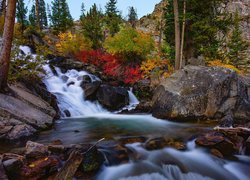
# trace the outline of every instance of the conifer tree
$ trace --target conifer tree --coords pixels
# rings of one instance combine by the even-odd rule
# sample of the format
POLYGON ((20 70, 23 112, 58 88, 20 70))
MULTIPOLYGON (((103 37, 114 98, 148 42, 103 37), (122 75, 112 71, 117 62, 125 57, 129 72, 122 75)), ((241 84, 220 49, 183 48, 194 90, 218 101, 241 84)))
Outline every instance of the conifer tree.
POLYGON ((36 16, 35 9, 35 5, 32 5, 31 9, 29 13, 29 19, 28 17, 30 25, 32 26, 36 26, 36 16))
POLYGON ((240 29, 240 20, 238 12, 237 11, 234 18, 234 22, 232 34, 229 41, 228 46, 229 50, 228 55, 230 61, 234 66, 239 67, 240 65, 244 65, 247 63, 249 63, 249 60, 247 55, 247 51, 248 47, 247 42, 243 40, 242 36, 242 32, 240 29))
POLYGON ((53 2, 52 0, 52 5, 51 20, 52 26, 54 29, 56 33, 63 32, 64 32, 73 26, 73 19, 70 13, 68 5, 66 1, 67 0, 54 0, 53 2))
POLYGON ((114 36, 118 31, 119 33, 120 28, 119 26, 121 22, 121 17, 118 10, 117 11, 116 3, 117 5, 117 0, 108 0, 110 1, 106 4, 105 9, 106 7, 105 18, 105 22, 107 26, 108 30, 109 28, 109 34, 110 32, 111 36, 114 36))
POLYGON ((136 27, 136 23, 138 19, 137 13, 134 7, 129 7, 128 21, 134 29, 136 27))
POLYGON ((85 6, 83 2, 81 6, 81 11, 80 20, 84 18, 85 14, 85 6))
POLYGON ((103 15, 102 13, 97 7, 95 3, 86 14, 84 18, 83 17, 81 21, 82 31, 83 35, 87 38, 91 40, 93 44, 92 48, 95 49, 101 48, 102 42, 104 37, 102 29, 102 27, 103 21, 102 23, 103 15))
POLYGON ((40 25, 41 28, 48 26, 48 23, 46 9, 45 2, 44 0, 40 0, 39 5, 39 11, 40 25))
POLYGON ((28 25, 27 16, 28 9, 27 6, 26 7, 23 0, 19 0, 17 1, 16 12, 16 18, 18 23, 20 24, 21 31, 22 35, 24 31, 27 25, 28 25))

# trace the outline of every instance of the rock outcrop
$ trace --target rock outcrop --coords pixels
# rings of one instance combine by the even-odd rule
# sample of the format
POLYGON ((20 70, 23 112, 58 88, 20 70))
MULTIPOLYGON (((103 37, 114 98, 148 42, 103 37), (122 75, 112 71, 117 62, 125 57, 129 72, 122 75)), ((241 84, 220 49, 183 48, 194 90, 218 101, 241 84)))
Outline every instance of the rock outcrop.
POLYGON ((250 122, 250 97, 248 80, 239 76, 233 71, 229 69, 218 67, 188 66, 183 69, 178 71, 169 78, 165 79, 155 91, 153 99, 153 108, 152 112, 154 117, 160 118, 177 120, 184 121, 182 120, 213 119, 219 120, 227 116, 232 117, 234 123, 245 123, 250 122))
POLYGON ((2 94, 0 94, 0 138, 7 140, 17 140, 21 138, 27 137, 32 135, 40 130, 47 129, 53 124, 53 121, 57 114, 55 110, 46 102, 40 98, 33 94, 22 85, 18 84, 19 85, 12 85, 11 88, 15 95, 13 96, 2 94))

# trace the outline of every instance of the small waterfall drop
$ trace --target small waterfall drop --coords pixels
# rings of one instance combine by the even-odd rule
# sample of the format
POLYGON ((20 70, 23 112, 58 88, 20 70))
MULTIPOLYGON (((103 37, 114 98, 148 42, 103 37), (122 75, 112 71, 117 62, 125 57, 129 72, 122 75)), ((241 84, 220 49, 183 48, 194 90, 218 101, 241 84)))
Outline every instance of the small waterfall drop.
POLYGON ((47 75, 44 79, 44 83, 46 84, 48 90, 56 96, 58 101, 58 105, 62 113, 62 116, 65 117, 65 112, 68 111, 72 117, 91 115, 98 113, 109 113, 108 111, 103 108, 102 107, 98 102, 92 102, 84 100, 84 92, 82 88, 80 87, 81 81, 81 77, 85 75, 88 75, 91 79, 93 81, 99 80, 98 78, 92 75, 91 75, 84 71, 69 70, 65 73, 62 73, 60 69, 56 67, 55 68, 56 74, 55 76, 53 72, 49 65, 44 65, 44 71, 45 69, 47 75))

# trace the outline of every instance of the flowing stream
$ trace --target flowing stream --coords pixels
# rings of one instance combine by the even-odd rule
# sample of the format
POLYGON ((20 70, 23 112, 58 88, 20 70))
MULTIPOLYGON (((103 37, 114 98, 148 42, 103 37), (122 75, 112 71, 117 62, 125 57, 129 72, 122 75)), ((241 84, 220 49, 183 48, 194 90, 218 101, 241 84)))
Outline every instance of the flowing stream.
MULTIPOLYGON (((187 142, 187 151, 180 151, 170 148, 166 148, 159 150, 149 151, 145 149, 141 143, 127 144, 126 146, 133 152, 130 158, 130 162, 125 164, 107 166, 104 165, 96 177, 97 180, 204 180, 216 179, 221 180, 233 180, 237 179, 244 180, 250 179, 250 158, 243 155, 235 156, 235 160, 224 160, 212 156, 203 149, 196 147, 194 141, 195 135, 212 128, 211 125, 178 123, 157 119, 149 115, 119 115, 114 112, 110 112, 104 108, 97 102, 92 102, 84 100, 84 92, 80 86, 82 76, 89 75, 92 81, 100 81, 99 78, 84 71, 69 70, 64 74, 60 69, 55 67, 56 73, 52 71, 49 65, 45 65, 44 69, 47 73, 44 82, 50 92, 56 95, 62 118, 56 122, 54 129, 46 132, 41 133, 38 139, 39 142, 46 143, 59 139, 63 141, 63 144, 92 143, 104 138, 108 141, 112 141, 122 137, 135 136, 141 136, 149 138, 158 137, 166 137, 176 139, 187 142), (66 119, 65 110, 70 112, 71 117, 66 119)), ((129 91, 130 105, 125 109, 133 109, 138 103, 138 101, 131 91, 129 91)), ((27 54, 28 48, 21 48, 27 54)))

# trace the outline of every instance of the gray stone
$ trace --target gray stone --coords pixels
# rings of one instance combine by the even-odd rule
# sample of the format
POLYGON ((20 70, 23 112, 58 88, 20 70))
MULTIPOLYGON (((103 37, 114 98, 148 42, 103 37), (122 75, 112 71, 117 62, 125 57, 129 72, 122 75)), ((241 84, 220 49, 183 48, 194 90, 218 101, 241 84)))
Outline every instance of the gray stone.
POLYGON ((186 66, 184 69, 178 71, 169 78, 165 79, 155 91, 153 99, 153 116, 166 119, 186 120, 205 119, 220 119, 231 113, 235 123, 244 123, 250 121, 250 102, 248 97, 246 84, 242 83, 241 77, 240 77, 233 71, 229 69, 218 67, 187 66, 186 66))

